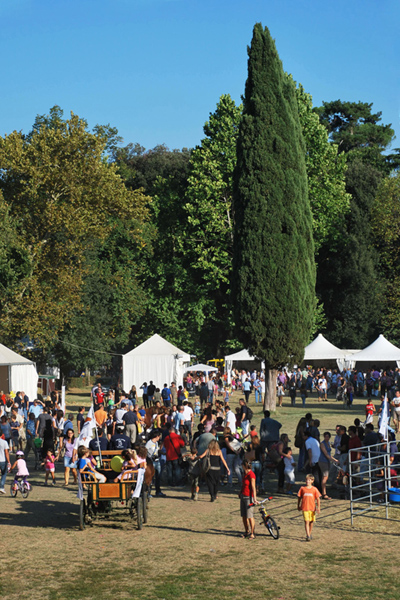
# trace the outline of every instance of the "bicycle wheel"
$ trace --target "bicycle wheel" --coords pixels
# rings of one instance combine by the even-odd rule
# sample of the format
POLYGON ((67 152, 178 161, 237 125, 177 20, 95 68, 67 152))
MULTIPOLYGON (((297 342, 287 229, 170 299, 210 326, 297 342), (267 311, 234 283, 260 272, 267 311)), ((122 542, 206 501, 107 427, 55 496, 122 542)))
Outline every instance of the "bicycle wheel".
POLYGON ((274 539, 278 539, 280 534, 279 529, 276 523, 272 517, 268 517, 265 522, 265 524, 270 534, 274 539))
POLYGON ((21 485, 21 491, 22 497, 26 499, 29 495, 29 491, 30 491, 29 485, 25 482, 24 481, 21 485))
POLYGON ((15 498, 17 496, 18 490, 18 485, 13 482, 10 486, 10 493, 13 498, 15 498))

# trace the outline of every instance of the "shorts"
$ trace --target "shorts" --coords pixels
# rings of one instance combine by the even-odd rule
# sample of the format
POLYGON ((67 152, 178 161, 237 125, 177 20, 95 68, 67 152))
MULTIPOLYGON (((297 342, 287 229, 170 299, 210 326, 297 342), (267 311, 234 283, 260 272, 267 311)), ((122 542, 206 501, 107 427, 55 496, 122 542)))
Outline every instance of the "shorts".
POLYGON ((254 518, 253 507, 254 506, 249 506, 250 504, 250 497, 245 496, 240 498, 240 509, 241 517, 248 518, 246 519, 254 518))
POLYGON ((53 468, 47 469, 46 467, 45 472, 48 473, 53 473, 55 472, 55 468, 53 468))
POLYGON ((305 522, 315 522, 316 518, 315 517, 315 511, 303 511, 303 517, 305 522))
POLYGON ((295 475, 294 471, 284 471, 285 479, 287 483, 295 483, 295 475))
POLYGON ((399 411, 395 409, 393 409, 392 414, 393 421, 394 420, 400 421, 400 411, 399 411))
POLYGON ((71 457, 64 456, 64 467, 75 469, 77 468, 77 461, 73 462, 71 457))

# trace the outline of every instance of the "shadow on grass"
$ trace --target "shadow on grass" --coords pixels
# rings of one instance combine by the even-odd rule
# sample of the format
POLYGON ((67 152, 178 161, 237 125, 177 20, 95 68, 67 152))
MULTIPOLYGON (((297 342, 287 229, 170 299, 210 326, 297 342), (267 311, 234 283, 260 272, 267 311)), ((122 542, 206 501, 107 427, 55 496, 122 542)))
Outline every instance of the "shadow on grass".
POLYGON ((77 505, 70 502, 61 502, 48 500, 40 501, 27 499, 20 501, 16 500, 17 504, 17 512, 8 514, 4 513, 0 514, 0 525, 5 526, 11 526, 35 528, 75 529, 78 525, 78 509, 77 505))

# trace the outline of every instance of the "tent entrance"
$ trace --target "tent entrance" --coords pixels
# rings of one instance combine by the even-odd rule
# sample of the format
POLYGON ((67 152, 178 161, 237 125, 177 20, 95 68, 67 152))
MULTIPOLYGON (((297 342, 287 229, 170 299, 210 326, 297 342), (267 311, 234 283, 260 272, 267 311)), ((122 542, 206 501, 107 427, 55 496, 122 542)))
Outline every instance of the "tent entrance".
POLYGON ((7 394, 10 392, 9 383, 9 369, 8 365, 3 365, 1 366, 0 367, 0 391, 2 391, 7 394))

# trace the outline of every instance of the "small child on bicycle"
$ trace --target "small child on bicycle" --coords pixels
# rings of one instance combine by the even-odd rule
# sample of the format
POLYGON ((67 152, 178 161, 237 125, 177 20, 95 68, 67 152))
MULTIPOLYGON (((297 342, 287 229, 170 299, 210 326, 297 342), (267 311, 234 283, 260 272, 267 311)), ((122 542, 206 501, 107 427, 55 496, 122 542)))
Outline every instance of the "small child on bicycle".
POLYGON ((47 450, 47 452, 43 462, 42 461, 41 466, 45 465, 45 486, 49 485, 48 484, 48 479, 51 474, 52 482, 53 487, 56 483, 55 476, 55 465, 56 457, 53 455, 51 450, 47 450))
POLYGON ((14 477, 14 487, 19 479, 20 479, 26 483, 29 476, 29 471, 28 471, 23 451, 17 451, 16 456, 16 460, 12 466, 11 465, 10 471, 17 467, 17 471, 14 477))
POLYGON ((298 493, 298 510, 303 512, 303 516, 305 525, 306 537, 307 542, 311 541, 312 537, 312 530, 315 519, 315 514, 320 514, 320 500, 321 494, 318 489, 314 485, 314 476, 311 474, 306 474, 306 486, 301 487, 298 493))

